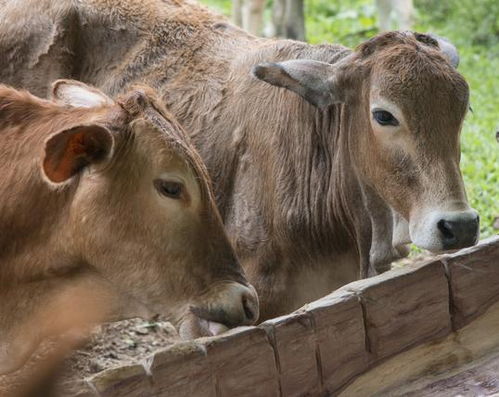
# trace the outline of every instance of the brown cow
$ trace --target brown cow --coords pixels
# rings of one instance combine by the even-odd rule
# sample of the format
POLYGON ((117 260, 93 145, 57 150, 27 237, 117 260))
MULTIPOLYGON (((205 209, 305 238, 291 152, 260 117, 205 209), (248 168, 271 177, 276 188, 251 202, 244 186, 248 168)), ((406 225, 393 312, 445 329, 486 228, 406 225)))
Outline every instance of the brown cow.
POLYGON ((226 22, 223 18, 188 0, 87 0, 75 1, 23 0, 4 4, 0 25, 0 80, 46 93, 46 82, 54 76, 71 76, 93 84, 114 95, 135 82, 143 82, 157 88, 175 115, 191 133, 214 181, 217 204, 248 276, 259 292, 264 318, 291 310, 347 282, 388 269, 392 260, 407 252, 406 244, 412 242, 425 249, 439 251, 469 246, 477 242, 479 226, 477 213, 468 206, 459 166, 459 134, 468 105, 469 87, 453 66, 457 59, 453 47, 427 35, 395 32, 382 34, 362 44, 354 51, 338 45, 310 45, 298 42, 256 38, 226 22))
POLYGON ((43 100, 26 93, 0 85, 0 294, 0 374, 17 368, 41 338, 65 332, 104 319, 163 314, 182 327, 182 333, 209 334, 213 322, 233 326, 253 323, 258 317, 257 295, 246 280, 227 237, 213 199, 206 171, 184 132, 173 118, 146 89, 137 89, 128 93, 115 102, 101 92, 77 82, 59 81, 54 84, 54 101, 43 100))

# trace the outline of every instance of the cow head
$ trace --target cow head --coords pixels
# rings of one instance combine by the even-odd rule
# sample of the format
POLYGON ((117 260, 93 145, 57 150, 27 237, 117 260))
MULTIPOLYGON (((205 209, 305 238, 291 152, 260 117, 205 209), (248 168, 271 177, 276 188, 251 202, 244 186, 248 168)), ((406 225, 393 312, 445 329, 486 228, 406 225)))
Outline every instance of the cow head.
POLYGON ((292 90, 317 107, 323 108, 333 104, 342 104, 342 133, 347 134, 346 139, 351 160, 362 182, 379 196, 401 220, 397 224, 397 244, 412 242, 422 248, 434 251, 456 249, 476 244, 479 233, 479 218, 477 212, 469 207, 459 167, 460 157, 460 131, 468 106, 469 89, 465 80, 456 70, 458 59, 456 50, 449 42, 433 36, 406 32, 390 32, 376 37, 362 44, 353 52, 334 65, 313 60, 294 60, 256 66, 253 72, 256 77, 271 84, 292 90))
MULTIPOLYGON (((63 226, 65 252, 117 288, 122 299, 132 302, 128 307, 144 307, 151 314, 164 314, 181 326, 187 336, 210 333, 212 323, 220 323, 228 327, 254 323, 258 316, 258 300, 253 287, 248 284, 228 239, 212 196, 210 182, 205 168, 181 127, 145 87, 138 88, 115 102, 99 91, 77 82, 61 80, 53 85, 53 99, 66 107, 75 121, 50 136, 46 141, 42 168, 45 179, 54 189, 74 189, 67 222, 63 226)), ((142 313, 126 310, 120 316, 135 316, 142 313)))

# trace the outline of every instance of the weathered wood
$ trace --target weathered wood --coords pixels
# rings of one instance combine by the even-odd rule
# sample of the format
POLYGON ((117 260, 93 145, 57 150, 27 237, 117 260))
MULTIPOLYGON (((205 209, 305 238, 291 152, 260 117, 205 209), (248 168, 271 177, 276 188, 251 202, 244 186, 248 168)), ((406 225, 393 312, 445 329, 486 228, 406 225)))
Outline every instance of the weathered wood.
POLYGON ((199 343, 206 349, 207 359, 205 363, 213 372, 217 397, 267 396, 271 397, 279 395, 278 375, 273 350, 263 329, 255 327, 240 327, 229 331, 220 336, 198 339, 199 343))
POLYGON ((317 356, 315 336, 311 316, 311 314, 304 312, 283 316, 269 320, 261 324, 268 334, 274 348, 279 374, 279 378, 282 396, 294 396, 315 395, 319 393, 320 385, 319 369, 317 365, 317 356))
MULTIPOLYGON (((384 361, 358 377, 346 388, 339 394, 344 397, 405 396, 410 392, 422 389, 448 375, 464 372, 470 366, 477 365, 485 359, 492 353, 499 352, 499 301, 482 315, 469 324, 444 338, 430 340, 423 344, 404 352, 384 361)), ((462 393, 450 393, 446 396, 462 395, 467 396, 489 395, 462 391, 462 393)), ((425 393, 416 393, 420 396, 434 395, 425 393)), ((495 375, 499 381, 499 374, 495 375)))
MULTIPOLYGON (((63 381, 59 383, 55 383, 53 390, 54 390, 53 394, 54 396, 75 397, 99 397, 98 393, 91 384, 84 379, 77 379, 79 380, 69 382, 63 381)), ((50 393, 48 396, 52 396, 50 393)))
POLYGON ((408 385, 398 390, 394 390, 390 392, 392 396, 396 394, 402 395, 406 397, 430 396, 435 397, 462 396, 499 396, 499 353, 497 352, 481 360, 476 360, 461 368, 455 371, 450 371, 438 377, 438 379, 430 383, 426 382, 418 388, 417 384, 413 385, 408 385), (407 390, 408 386, 410 387, 410 391, 407 390))
POLYGON ((306 305, 296 312, 264 322, 258 327, 237 328, 219 336, 180 343, 157 353, 146 367, 153 375, 148 377, 142 366, 128 366, 102 372, 89 381, 102 396, 230 396, 268 396, 343 395, 347 396, 400 395, 397 390, 427 390, 426 377, 436 385, 440 375, 453 367, 458 367, 479 359, 499 346, 499 237, 482 242, 479 246, 385 273, 376 277, 352 283, 319 300, 306 305), (422 380, 410 389, 405 386, 413 379, 422 380), (451 331, 451 307, 455 332, 451 331))
POLYGON ((460 328, 482 313, 492 304, 499 300, 499 236, 494 237, 483 241, 479 245, 445 257, 445 260, 450 281, 452 302, 451 303, 453 324, 456 329, 460 328))
POLYGON ((357 295, 350 293, 333 293, 304 307, 311 314, 315 333, 318 352, 318 361, 321 367, 322 383, 322 392, 326 395, 332 394, 355 376, 363 372, 368 367, 368 354, 366 348, 366 337, 361 304, 357 295))
POLYGON ((103 371, 96 375, 88 379, 89 384, 97 391, 99 396, 104 397, 121 397, 125 395, 128 397, 146 397, 150 396, 150 380, 147 376, 144 367, 138 364, 134 364, 110 369, 103 371))
POLYGON ((216 395, 215 390, 215 385, 212 373, 212 368, 207 364, 206 357, 206 352, 205 347, 194 341, 175 344, 154 354, 149 369, 152 374, 152 396, 171 397, 183 396, 196 397, 211 397, 216 395))
POLYGON ((390 356, 429 339, 447 335, 451 330, 451 323, 449 309, 449 288, 443 264, 439 260, 417 265, 409 265, 405 268, 394 270, 372 278, 355 282, 343 287, 338 291, 350 291, 358 294, 364 308, 365 321, 367 332, 368 350, 371 354, 370 360, 373 362, 390 356))

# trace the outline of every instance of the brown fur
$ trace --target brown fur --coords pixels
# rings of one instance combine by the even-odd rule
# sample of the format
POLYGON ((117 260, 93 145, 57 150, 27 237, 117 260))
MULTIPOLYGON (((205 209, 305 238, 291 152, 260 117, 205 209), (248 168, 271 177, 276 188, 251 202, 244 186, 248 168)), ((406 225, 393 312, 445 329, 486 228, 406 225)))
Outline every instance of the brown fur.
MULTIPOLYGON (((229 24, 221 17, 190 1, 88 0, 75 7, 66 1, 55 14, 55 3, 44 0, 46 10, 26 32, 44 36, 53 45, 13 51, 24 39, 19 30, 0 22, 3 37, 0 47, 10 55, 0 69, 0 79, 44 93, 45 65, 47 54, 59 54, 58 73, 91 83, 112 94, 121 92, 134 82, 142 82, 155 87, 192 137, 214 181, 216 200, 227 228, 248 275, 260 294, 264 318, 286 312, 347 282, 386 269, 388 263, 406 251, 402 245, 393 246, 394 222, 403 218, 407 221, 418 205, 453 198, 465 200, 458 164, 458 133, 467 105, 468 89, 463 79, 446 61, 430 36, 396 33, 381 35, 361 45, 354 51, 335 45, 313 45, 284 40, 258 39, 229 24), (290 59, 311 59, 339 65, 342 60, 351 60, 343 69, 340 84, 347 102, 318 110, 291 92, 265 84, 251 76, 251 67, 262 62, 278 62, 290 59), (373 138, 367 101, 373 84, 390 93, 408 116, 409 130, 404 139, 415 155, 410 157, 385 149, 373 138), (62 29, 75 19, 90 22, 62 29), (29 69, 22 64, 35 57, 33 67, 29 69)), ((12 20, 22 7, 16 6, 6 11, 4 21, 12 20)), ((32 16, 19 16, 27 27, 32 16)))
POLYGON ((214 202, 207 171, 184 131, 147 88, 138 88, 118 99, 118 103, 90 108, 70 107, 34 97, 26 92, 0 86, 0 281, 0 374, 19 366, 41 339, 74 330, 78 331, 106 319, 165 314, 175 323, 192 322, 191 305, 210 319, 231 326, 248 323, 247 309, 258 313, 256 296, 248 285, 227 237, 214 202), (104 160, 101 155, 91 160, 71 178, 72 168, 66 164, 82 147, 70 148, 61 162, 47 163, 53 139, 76 130, 93 132, 98 129, 110 131, 114 143, 112 153, 104 160), (188 202, 163 198, 154 189, 153 179, 166 173, 183 176, 188 202), (70 170, 71 174, 57 172, 60 168, 70 170))

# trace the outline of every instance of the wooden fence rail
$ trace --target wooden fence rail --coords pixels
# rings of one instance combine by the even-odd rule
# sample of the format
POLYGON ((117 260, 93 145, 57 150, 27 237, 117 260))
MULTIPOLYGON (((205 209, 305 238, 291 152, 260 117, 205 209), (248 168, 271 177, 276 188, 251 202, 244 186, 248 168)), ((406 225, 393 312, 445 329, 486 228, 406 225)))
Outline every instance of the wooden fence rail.
MULTIPOLYGON (((236 328, 222 335, 176 344, 158 352, 141 363, 106 370, 86 380, 80 395, 108 397, 115 396, 139 397, 155 396, 162 397, 201 396, 205 397, 284 396, 316 396, 349 395, 349 387, 360 375, 381 365, 391 358, 416 347, 445 340, 484 313, 499 300, 499 235, 483 241, 477 246, 452 254, 437 257, 425 262, 390 271, 379 276, 351 283, 323 298, 307 305, 293 313, 267 321, 257 326, 236 328)), ((487 339, 487 332, 498 334, 497 328, 483 333, 487 339)))

